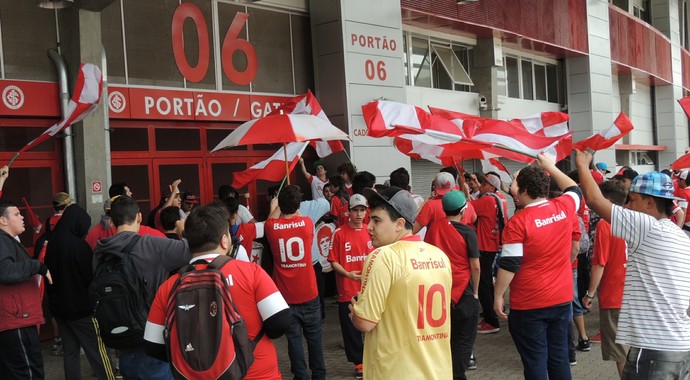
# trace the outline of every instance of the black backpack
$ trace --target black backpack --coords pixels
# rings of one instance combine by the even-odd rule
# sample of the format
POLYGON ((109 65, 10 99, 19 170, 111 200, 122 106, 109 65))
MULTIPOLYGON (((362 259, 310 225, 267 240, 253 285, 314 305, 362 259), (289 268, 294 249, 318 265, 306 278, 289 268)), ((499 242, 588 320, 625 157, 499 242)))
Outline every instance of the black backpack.
POLYGON ((233 301, 224 275, 221 271, 222 267, 232 260, 230 256, 220 255, 209 263, 204 260, 199 260, 178 270, 180 276, 174 283, 167 303, 164 336, 167 352, 174 376, 179 379, 243 379, 254 360, 253 351, 263 335, 262 330, 254 340, 249 339, 245 322, 233 301), (197 269, 194 264, 208 264, 205 269, 197 269))
POLYGON ((106 252, 99 259, 94 272, 94 276, 89 288, 90 299, 95 305, 94 312, 101 336, 106 346, 118 349, 140 347, 144 345, 144 331, 150 306, 147 302, 146 280, 134 266, 131 257, 131 251, 139 240, 140 236, 136 234, 122 251, 122 257, 106 252))

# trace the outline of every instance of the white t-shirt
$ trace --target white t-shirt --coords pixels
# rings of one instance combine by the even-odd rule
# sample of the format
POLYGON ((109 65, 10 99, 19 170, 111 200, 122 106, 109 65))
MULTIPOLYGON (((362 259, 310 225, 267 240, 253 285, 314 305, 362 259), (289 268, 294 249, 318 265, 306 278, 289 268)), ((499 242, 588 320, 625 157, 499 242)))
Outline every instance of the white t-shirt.
POLYGON ((320 198, 325 198, 323 194, 323 188, 327 181, 323 181, 318 178, 318 177, 314 175, 310 175, 309 181, 311 189, 312 199, 316 200, 320 198))
POLYGON ((628 245, 628 259, 622 305, 617 327, 616 342, 640 348, 664 351, 690 351, 690 318, 687 311, 690 306, 690 238, 676 225, 668 219, 658 220, 649 215, 613 205, 611 220, 612 234, 625 240, 628 245))
POLYGON ((239 224, 245 223, 249 223, 250 220, 254 218, 250 211, 249 210, 246 206, 240 204, 239 206, 238 213, 239 224))

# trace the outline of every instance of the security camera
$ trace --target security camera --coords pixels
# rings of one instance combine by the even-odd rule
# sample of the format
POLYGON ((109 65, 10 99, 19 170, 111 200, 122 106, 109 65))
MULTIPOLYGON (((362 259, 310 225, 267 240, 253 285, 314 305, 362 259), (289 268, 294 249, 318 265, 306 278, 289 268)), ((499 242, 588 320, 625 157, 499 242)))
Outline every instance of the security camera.
POLYGON ((481 95, 479 97, 479 109, 482 110, 487 110, 488 108, 487 98, 485 96, 481 95))

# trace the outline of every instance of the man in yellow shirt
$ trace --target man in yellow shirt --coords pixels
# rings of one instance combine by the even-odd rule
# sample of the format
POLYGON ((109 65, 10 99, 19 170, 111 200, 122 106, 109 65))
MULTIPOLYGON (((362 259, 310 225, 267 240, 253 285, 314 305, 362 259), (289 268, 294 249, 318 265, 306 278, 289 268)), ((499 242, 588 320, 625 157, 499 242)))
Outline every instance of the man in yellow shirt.
POLYGON ((368 188, 363 191, 370 204, 370 219, 368 230, 376 249, 366 259, 361 280, 361 290, 350 306, 353 325, 365 333, 363 368, 365 379, 452 379, 450 339, 450 300, 452 284, 450 261, 443 252, 412 234, 412 227, 418 208, 408 191, 395 187, 390 187, 380 193, 368 188))

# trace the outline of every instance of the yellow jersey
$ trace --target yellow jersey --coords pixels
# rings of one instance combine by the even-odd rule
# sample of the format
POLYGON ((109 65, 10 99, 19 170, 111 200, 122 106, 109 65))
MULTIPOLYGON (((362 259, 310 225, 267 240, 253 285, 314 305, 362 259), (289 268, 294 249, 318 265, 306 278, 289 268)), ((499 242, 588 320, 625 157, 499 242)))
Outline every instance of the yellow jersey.
POLYGON ((450 301, 452 285, 451 265, 444 252, 413 235, 386 246, 380 247, 369 254, 364 264, 361 289, 353 311, 358 317, 377 324, 373 330, 365 334, 363 366, 365 379, 452 379, 452 369, 450 339, 450 301))

